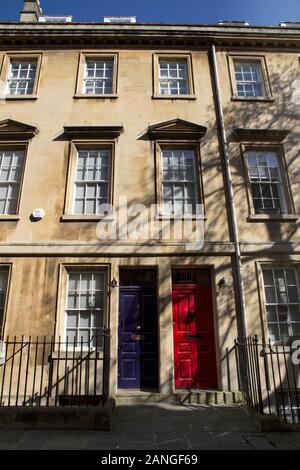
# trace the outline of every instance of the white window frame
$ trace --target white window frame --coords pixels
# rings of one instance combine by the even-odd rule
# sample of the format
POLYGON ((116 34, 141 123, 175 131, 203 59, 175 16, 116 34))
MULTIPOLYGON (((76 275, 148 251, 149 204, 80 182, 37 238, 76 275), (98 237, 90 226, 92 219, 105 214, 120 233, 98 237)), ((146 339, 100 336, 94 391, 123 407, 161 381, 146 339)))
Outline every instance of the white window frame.
POLYGON ((4 212, 0 214, 0 216, 10 215, 14 215, 18 214, 21 191, 24 171, 26 159, 26 147, 18 148, 16 145, 16 148, 8 147, 3 148, 2 149, 0 145, 0 190, 6 188, 7 188, 7 194, 5 198, 5 205, 4 212), (6 154, 12 154, 12 163, 15 158, 15 154, 22 154, 22 165, 20 165, 19 175, 19 179, 18 181, 11 179, 11 173, 16 167, 12 165, 7 167, 9 179, 2 181, 1 176, 3 169, 3 161, 6 154), (7 208, 8 200, 12 200, 8 197, 12 187, 17 187, 17 197, 15 198, 16 202, 14 211, 8 211, 7 208))
POLYGON ((192 54, 186 54, 178 52, 172 53, 153 53, 153 92, 152 97, 153 99, 180 100, 194 100, 198 98, 195 94, 195 87, 193 75, 193 67, 192 54), (161 75, 160 62, 173 62, 177 63, 183 62, 186 64, 187 84, 187 93, 183 94, 162 94, 160 85, 161 75))
POLYGON ((257 60, 253 59, 248 61, 245 57, 244 59, 237 60, 239 59, 234 59, 234 70, 236 86, 236 91, 237 97, 244 98, 265 98, 266 94, 264 79, 262 67, 261 60, 257 60), (242 70, 241 72, 236 71, 236 65, 245 66, 249 66, 251 70, 247 73, 250 73, 252 77, 250 80, 246 80, 244 76, 246 72, 242 70), (261 89, 261 94, 255 94, 255 85, 259 85, 261 89), (241 95, 238 89, 238 85, 243 86, 245 92, 241 95), (248 94, 246 92, 246 86, 252 87, 252 92, 254 93, 248 94), (238 80, 237 73, 242 73, 243 80, 238 80), (258 81, 254 79, 254 74, 257 73, 259 77, 258 81), (257 69, 255 73, 253 66, 254 64, 257 69))
POLYGON ((165 58, 159 58, 158 65, 159 63, 159 94, 163 96, 173 96, 190 95, 189 70, 187 59, 165 58), (167 66, 167 76, 162 76, 162 69, 161 64, 166 62, 167 66), (180 77, 180 64, 184 64, 185 70, 185 77, 180 77), (173 64, 176 68, 177 75, 172 78, 171 71, 174 68, 170 65, 173 64), (164 93, 162 87, 162 82, 166 82, 167 86, 168 93, 164 93), (170 86, 172 82, 177 82, 177 86, 175 88, 170 86), (180 85, 185 83, 185 93, 181 91, 184 86, 180 85), (172 93, 171 90, 174 90, 177 89, 177 93, 172 93))
MULTIPOLYGON (((184 145, 180 146, 172 145, 164 146, 166 145, 161 145, 159 149, 160 153, 160 182, 159 180, 160 188, 160 214, 167 217, 169 216, 173 217, 177 215, 174 209, 174 201, 177 201, 173 197, 173 205, 171 211, 166 210, 165 206, 164 185, 175 185, 182 186, 185 193, 185 185, 193 185, 195 193, 194 204, 199 204, 199 178, 198 159, 197 150, 194 146, 184 145), (165 180, 163 175, 164 167, 164 151, 173 152, 193 152, 193 173, 194 177, 193 180, 184 180, 186 179, 178 180, 171 179, 169 180, 165 180)), ((185 166, 179 164, 179 172, 184 171, 185 166)), ((188 214, 192 217, 196 215, 196 212, 193 210, 188 214)), ((183 201, 191 198, 185 198, 184 195, 183 201)), ((184 216, 184 211, 183 214, 178 214, 184 216)), ((174 161, 174 156, 172 156, 172 157, 174 161)), ((173 193, 174 195, 174 188, 173 193)))
MULTIPOLYGON (((67 349, 67 330, 76 330, 76 334, 77 340, 74 347, 74 341, 68 340, 69 351, 71 349, 77 351, 81 351, 81 339, 78 335, 80 330, 86 330, 90 332, 97 329, 99 332, 103 332, 106 322, 107 294, 107 271, 105 268, 97 267, 93 268, 92 266, 86 267, 77 267, 73 268, 69 266, 67 269, 66 290, 64 314, 64 322, 63 320, 64 328, 63 341, 65 345, 65 349, 67 349), (80 295, 83 293, 94 293, 94 290, 81 291, 81 276, 85 274, 88 275, 103 275, 103 289, 101 290, 103 297, 102 307, 81 308, 80 303, 80 295), (80 290, 71 292, 79 292, 79 308, 70 308, 68 304, 70 278, 70 274, 76 274, 80 276, 80 290), (102 324, 98 327, 91 326, 87 327, 80 327, 80 316, 81 312, 90 313, 91 317, 93 312, 97 312, 102 314, 102 324), (77 327, 67 327, 67 318, 68 312, 74 312, 74 315, 77 315, 77 327)), ((82 346, 82 351, 91 350, 96 350, 96 348, 91 341, 93 335, 89 334, 89 346, 82 346)), ((97 350, 101 350, 103 347, 103 342, 99 340, 97 344, 97 350)), ((101 333, 99 338, 102 338, 101 333)), ((91 318, 90 320, 90 326, 91 324, 91 318)))
POLYGON ((113 57, 86 57, 85 60, 84 73, 83 84, 83 88, 82 93, 85 95, 93 95, 91 96, 100 95, 110 95, 114 93, 114 70, 115 62, 113 57), (89 77, 87 73, 88 67, 88 62, 94 62, 94 77, 89 77), (101 63, 99 62, 103 62, 103 75, 98 77, 96 74, 97 72, 97 63, 101 63), (93 93, 88 93, 87 88, 87 82, 89 81, 93 82, 93 93), (110 69, 106 66, 109 61, 112 64, 111 69, 111 76, 106 76, 106 71, 110 69), (102 92, 96 91, 96 82, 102 82, 102 92), (111 87, 108 91, 106 90, 108 82, 111 82, 111 87))
MULTIPOLYGON (((104 213, 97 211, 98 206, 97 201, 101 199, 100 194, 102 184, 107 186, 107 195, 106 200, 100 204, 110 204, 111 171, 112 149, 109 147, 106 148, 99 146, 99 148, 90 149, 86 149, 82 148, 77 150, 76 165, 74 182, 73 199, 73 214, 78 216, 101 215, 104 213), (108 152, 108 159, 106 167, 107 171, 107 180, 93 179, 78 179, 77 174, 79 170, 78 165, 80 153, 87 153, 87 161, 89 162, 90 155, 89 157, 90 152, 96 153, 108 152), (96 207, 96 212, 86 212, 86 204, 87 200, 95 200, 96 207), (84 203, 84 212, 76 212, 76 200, 83 199, 84 203), (89 186, 90 188, 94 187, 96 190, 96 196, 92 197, 87 197, 87 193, 89 186), (81 198, 77 197, 77 190, 79 186, 84 187, 84 194, 83 198, 81 198)), ((103 167, 97 165, 93 167, 83 167, 82 172, 92 171, 95 173, 100 172, 103 167)))
POLYGON ((287 204, 287 200, 284 186, 286 182, 284 177, 281 159, 282 159, 281 153, 277 150, 272 148, 254 148, 248 147, 245 151, 246 164, 249 184, 249 188, 251 196, 253 211, 254 214, 274 215, 282 215, 288 213, 287 204), (255 208, 254 200, 259 198, 254 197, 252 185, 258 186, 260 190, 260 196, 259 200, 263 202, 269 198, 272 202, 273 208, 262 207, 258 212, 255 208), (275 182, 272 178, 271 174, 273 166, 269 165, 268 159, 268 155, 272 155, 276 157, 277 163, 277 170, 278 178, 275 182), (257 164, 256 166, 258 170, 258 175, 257 180, 252 176, 250 170, 252 168, 249 163, 249 156, 254 152, 257 164), (271 198, 263 197, 262 189, 262 185, 268 185, 270 189, 271 198), (267 165, 259 165, 258 160, 259 154, 265 154, 267 159, 267 165), (269 178, 260 175, 260 170, 260 169, 266 168, 269 178), (272 185, 276 185, 279 198, 274 197, 272 185), (279 200, 280 208, 276 208, 274 202, 275 200, 279 200))
POLYGON ((10 60, 8 75, 7 79, 6 92, 5 94, 8 96, 24 96, 33 95, 34 93, 38 70, 38 58, 21 58, 11 57, 10 60), (19 63, 18 72, 18 77, 12 77, 12 70, 14 61, 19 63), (25 77, 20 77, 21 72, 25 70, 22 69, 22 63, 27 63, 28 65, 26 70, 27 76, 25 77), (17 85, 15 93, 10 93, 10 83, 16 83, 17 85), (18 93, 19 85, 25 83, 26 85, 25 89, 25 93, 18 93), (29 75, 32 69, 33 64, 35 64, 34 78, 29 78, 29 75), (32 84, 32 90, 28 93, 29 84, 32 84))
POLYGON ((266 320, 267 332, 270 339, 272 343, 278 343, 278 344, 286 342, 289 339, 295 337, 292 330, 292 324, 300 324, 300 298, 299 281, 298 270, 295 265, 287 266, 282 266, 278 265, 274 266, 268 265, 263 265, 262 268, 262 274, 263 292, 266 316, 266 320), (274 271, 278 270, 284 270, 284 283, 285 293, 287 297, 288 302, 280 302, 278 296, 276 280, 274 272, 274 271), (290 302, 289 300, 287 287, 297 288, 298 302, 290 302), (275 288, 275 294, 276 302, 267 302, 266 288, 271 288, 275 288), (273 339, 270 337, 269 326, 270 324, 274 324, 278 329, 279 339, 273 339), (299 315, 299 321, 291 320, 290 306, 294 306, 298 307, 299 315), (286 270, 293 270, 295 275, 295 284, 287 284, 286 270), (279 307, 283 307, 287 308, 287 321, 279 321, 279 307), (267 270, 272 271, 273 284, 266 284, 264 278, 264 271, 267 270), (276 313, 276 321, 269 321, 268 316, 268 307, 275 307, 276 313), (289 336, 283 339, 280 330, 280 323, 288 327, 289 336))

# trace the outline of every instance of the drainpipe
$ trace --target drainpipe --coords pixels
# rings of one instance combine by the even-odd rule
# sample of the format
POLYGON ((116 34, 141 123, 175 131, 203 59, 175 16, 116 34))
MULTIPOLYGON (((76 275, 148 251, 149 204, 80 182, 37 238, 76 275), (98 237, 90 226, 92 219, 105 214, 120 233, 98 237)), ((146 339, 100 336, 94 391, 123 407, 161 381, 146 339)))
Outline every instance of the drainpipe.
POLYGON ((228 143, 225 129, 225 125, 222 104, 216 54, 215 45, 211 44, 211 53, 213 69, 213 81, 215 89, 216 101, 221 140, 222 151, 225 165, 226 184, 229 201, 232 234, 235 250, 235 264, 237 281, 237 285, 239 308, 239 312, 240 314, 237 322, 238 326, 238 334, 241 339, 246 337, 245 307, 244 294, 244 288, 242 270, 242 265, 237 223, 236 212, 234 202, 234 198, 232 180, 229 157, 228 150, 228 143))

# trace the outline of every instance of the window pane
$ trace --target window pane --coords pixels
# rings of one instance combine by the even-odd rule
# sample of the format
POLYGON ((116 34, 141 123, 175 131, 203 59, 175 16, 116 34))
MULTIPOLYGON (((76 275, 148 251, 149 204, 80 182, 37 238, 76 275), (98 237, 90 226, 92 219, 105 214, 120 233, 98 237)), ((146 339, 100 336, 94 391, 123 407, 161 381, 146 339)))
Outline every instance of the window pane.
POLYGON ((90 315, 91 317, 90 313, 88 313, 80 312, 79 326, 82 328, 86 328, 91 326, 90 323, 91 320, 90 315))
POLYGON ((279 305, 278 308, 278 321, 281 322, 285 322, 285 324, 288 320, 288 307, 283 305, 279 305))
POLYGON ((275 288, 273 287, 266 287, 265 289, 266 301, 269 303, 276 303, 276 299, 275 288))
POLYGON ((276 306, 270 306, 270 305, 266 307, 267 313, 267 318, 268 322, 277 322, 277 313, 276 306))
POLYGON ((295 321, 300 322, 300 312, 299 305, 295 306, 296 305, 291 305, 289 308, 291 321, 295 321))
POLYGON ((278 324, 269 324, 268 326, 269 332, 269 336, 271 341, 276 341, 280 340, 279 331, 279 329, 278 324))
POLYGON ((79 330, 78 331, 78 338, 79 342, 83 342, 85 346, 89 346, 90 332, 90 330, 84 329, 86 330, 81 329, 79 330))
POLYGON ((266 285, 273 286, 274 282, 273 277, 273 270, 269 269, 264 269, 263 272, 264 283, 266 287, 266 285))
POLYGON ((298 323, 294 323, 292 326, 293 337, 294 336, 300 336, 300 322, 298 323))
POLYGON ((102 311, 92 312, 92 327, 97 328, 99 328, 103 326, 103 313, 102 311))
POLYGON ((71 345, 75 343, 76 345, 77 337, 76 339, 77 331, 74 329, 67 329, 66 334, 66 341, 71 345))
POLYGON ((79 293, 77 292, 69 292, 68 297, 68 301, 67 308, 70 309, 75 309, 79 307, 79 293))
POLYGON ((77 327, 77 314, 72 312, 67 312, 67 328, 77 327))

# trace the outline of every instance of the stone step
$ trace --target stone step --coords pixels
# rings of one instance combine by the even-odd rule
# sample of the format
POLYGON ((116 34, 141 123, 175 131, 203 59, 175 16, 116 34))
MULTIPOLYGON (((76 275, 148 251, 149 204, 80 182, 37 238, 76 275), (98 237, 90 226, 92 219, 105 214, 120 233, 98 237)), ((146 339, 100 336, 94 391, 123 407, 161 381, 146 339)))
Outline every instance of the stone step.
POLYGON ((117 393, 116 400, 117 405, 132 404, 163 403, 193 404, 212 405, 228 405, 244 403, 243 393, 240 391, 226 391, 204 390, 199 390, 187 391, 181 390, 183 391, 177 391, 172 394, 164 394, 157 392, 129 391, 121 391, 117 393))

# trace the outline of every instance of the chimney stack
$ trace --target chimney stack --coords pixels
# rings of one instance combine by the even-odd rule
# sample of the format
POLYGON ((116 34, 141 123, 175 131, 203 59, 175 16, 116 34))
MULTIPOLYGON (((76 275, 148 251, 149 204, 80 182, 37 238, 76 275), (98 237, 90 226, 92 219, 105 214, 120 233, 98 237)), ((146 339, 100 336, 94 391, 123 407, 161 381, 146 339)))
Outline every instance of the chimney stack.
POLYGON ((42 9, 40 5, 40 0, 24 0, 23 10, 21 12, 20 18, 20 22, 38 22, 39 17, 42 15, 42 9))

